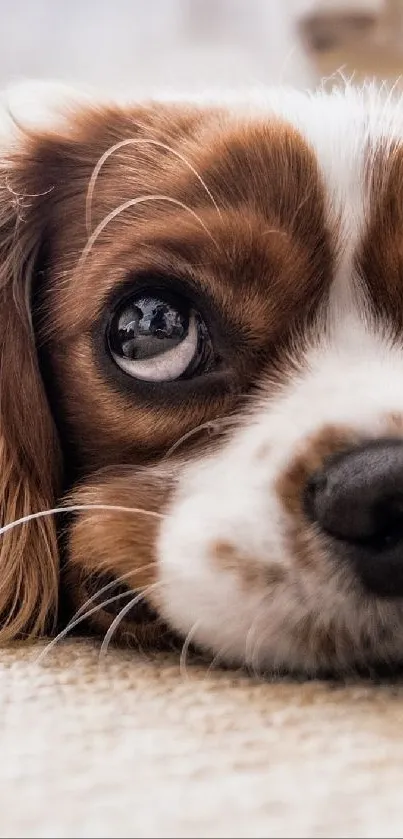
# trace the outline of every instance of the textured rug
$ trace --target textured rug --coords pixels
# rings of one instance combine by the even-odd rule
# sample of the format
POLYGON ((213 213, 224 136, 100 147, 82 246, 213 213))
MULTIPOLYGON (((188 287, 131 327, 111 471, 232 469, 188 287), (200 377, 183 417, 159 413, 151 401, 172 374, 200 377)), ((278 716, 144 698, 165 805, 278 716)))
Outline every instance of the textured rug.
POLYGON ((208 670, 203 664, 189 663, 184 673, 175 655, 150 657, 128 651, 112 650, 100 665, 97 646, 88 641, 76 641, 59 645, 37 665, 41 646, 16 646, 0 654, 0 837, 287 837, 400 837, 403 832, 403 686, 388 684, 379 686, 363 682, 345 686, 323 682, 291 683, 285 680, 267 684, 242 674, 208 670))

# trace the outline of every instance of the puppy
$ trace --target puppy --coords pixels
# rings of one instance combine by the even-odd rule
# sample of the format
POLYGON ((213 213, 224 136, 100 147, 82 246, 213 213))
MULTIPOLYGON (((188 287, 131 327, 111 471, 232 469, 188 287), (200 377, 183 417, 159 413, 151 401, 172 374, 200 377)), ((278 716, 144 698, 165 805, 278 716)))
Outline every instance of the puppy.
POLYGON ((1 640, 40 635, 53 629, 59 600, 68 597, 96 630, 142 642, 160 640, 166 627, 227 664, 313 673, 398 662, 403 642, 403 105, 371 88, 310 95, 286 90, 190 101, 108 102, 57 92, 54 106, 47 90, 26 89, 3 98, 0 173, 0 490, 3 531, 0 543, 1 640), (67 515, 45 513, 63 504, 67 515))

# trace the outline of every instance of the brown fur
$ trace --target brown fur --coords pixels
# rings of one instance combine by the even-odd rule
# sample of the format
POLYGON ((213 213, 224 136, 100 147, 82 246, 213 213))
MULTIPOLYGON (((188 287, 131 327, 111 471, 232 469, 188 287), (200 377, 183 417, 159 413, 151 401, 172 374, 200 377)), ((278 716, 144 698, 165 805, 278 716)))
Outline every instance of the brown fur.
MULTIPOLYGON (((238 412, 244 396, 257 385, 261 372, 275 375, 281 346, 317 308, 331 281, 332 263, 329 235, 324 224, 324 196, 314 156, 296 131, 278 121, 234 123, 224 111, 152 106, 144 108, 83 111, 75 115, 66 134, 28 135, 0 171, 1 370, 0 389, 1 411, 0 472, 3 523, 34 510, 52 507, 63 489, 71 490, 72 475, 81 482, 74 499, 164 510, 171 478, 145 478, 133 471, 122 476, 119 467, 158 462, 171 445, 199 424, 238 412), (122 387, 101 363, 94 333, 102 334, 102 318, 109 295, 131 276, 143 271, 182 278, 208 312, 222 361, 221 372, 211 375, 208 388, 196 381, 184 384, 181 397, 161 386, 151 399, 150 392, 122 387), (86 195, 94 167, 107 149, 125 139, 148 139, 170 146, 172 151, 147 143, 121 147, 105 161, 95 184, 91 212, 92 232, 115 208, 139 196, 152 194, 172 198, 129 206, 101 230, 91 249, 87 251, 86 195), (31 281, 35 332, 44 387, 41 379, 26 304, 31 281), (115 473, 93 477, 93 471, 112 466, 115 473), (68 468, 61 483, 59 449, 68 468)), ((0 614, 4 616, 0 640, 20 634, 41 634, 56 611, 58 568, 55 523, 50 517, 12 531, 1 542, 0 614)), ((85 575, 106 570, 116 576, 154 561, 157 520, 113 512, 77 515, 67 536, 68 578, 78 604, 88 597, 85 575)), ((133 589, 155 578, 151 568, 133 583, 133 589)), ((97 621, 102 629, 110 621, 104 612, 97 621)))
MULTIPOLYGON (((6 179, 8 172, 3 170, 0 183, 0 470, 1 525, 5 525, 28 514, 52 507, 61 488, 60 452, 55 430, 44 389, 40 379, 34 339, 26 306, 28 264, 36 247, 39 231, 24 227, 18 216, 19 208, 13 203, 6 179)), ((50 518, 34 521, 9 531, 0 538, 0 638, 7 641, 18 635, 41 634, 53 624, 56 616, 58 595, 58 565, 55 521, 50 518)))
POLYGON ((403 178, 403 151, 401 143, 393 143, 388 147, 381 145, 375 154, 371 155, 368 162, 367 182, 369 197, 369 221, 360 251, 357 256, 357 268, 364 281, 371 305, 372 312, 378 320, 386 321, 400 338, 403 321, 403 289, 401 268, 403 256, 403 208, 401 200, 401 186, 403 178))
POLYGON ((210 551, 210 556, 220 570, 235 572, 242 581, 244 585, 248 587, 264 589, 269 585, 277 584, 283 582, 286 577, 285 569, 278 565, 274 565, 266 566, 253 559, 253 557, 243 555, 232 542, 218 541, 212 547, 210 551))
MULTIPOLYGON (((145 591, 148 603, 158 609, 158 590, 148 589, 159 580, 155 560, 155 545, 158 533, 159 518, 153 517, 152 513, 163 514, 175 482, 170 469, 137 469, 129 467, 104 469, 92 477, 91 482, 77 488, 69 500, 73 504, 121 506, 123 511, 99 509, 90 510, 76 515, 69 529, 69 560, 62 580, 74 605, 83 605, 91 595, 91 581, 100 578, 112 568, 114 577, 118 580, 122 579, 127 588, 140 593, 145 591)), ((161 634, 161 625, 158 620, 144 625, 135 620, 125 619, 120 631, 143 642, 154 640, 161 634)), ((110 623, 110 614, 104 610, 97 610, 92 617, 92 625, 101 630, 107 628, 110 623)), ((113 596, 115 590, 111 589, 104 595, 105 600, 113 596)), ((96 600, 88 605, 88 610, 101 602, 96 600)), ((124 606, 126 601, 122 600, 117 608, 124 606)))
POLYGON ((323 468, 327 458, 337 453, 354 447, 359 441, 349 429, 344 430, 339 426, 335 427, 329 426, 323 429, 306 441, 277 481, 276 489, 278 496, 289 516, 289 538, 291 555, 295 557, 297 562, 306 569, 311 570, 315 568, 316 563, 321 561, 321 550, 322 544, 316 531, 310 524, 304 511, 303 502, 305 488, 311 475, 323 468))

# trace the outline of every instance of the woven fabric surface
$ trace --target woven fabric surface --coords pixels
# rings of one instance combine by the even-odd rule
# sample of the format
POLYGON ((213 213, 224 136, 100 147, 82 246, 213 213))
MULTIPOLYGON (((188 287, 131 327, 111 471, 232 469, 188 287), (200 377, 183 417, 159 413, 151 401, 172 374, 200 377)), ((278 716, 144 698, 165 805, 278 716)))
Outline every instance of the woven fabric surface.
POLYGON ((37 664, 41 646, 15 646, 0 653, 0 837, 239 837, 402 836, 403 826, 403 688, 393 684, 378 686, 363 682, 345 686, 323 682, 293 683, 289 681, 266 683, 242 674, 209 669, 202 663, 191 664, 182 672, 176 655, 147 657, 131 651, 111 650, 105 661, 99 662, 99 648, 91 642, 77 640, 59 645, 37 664))

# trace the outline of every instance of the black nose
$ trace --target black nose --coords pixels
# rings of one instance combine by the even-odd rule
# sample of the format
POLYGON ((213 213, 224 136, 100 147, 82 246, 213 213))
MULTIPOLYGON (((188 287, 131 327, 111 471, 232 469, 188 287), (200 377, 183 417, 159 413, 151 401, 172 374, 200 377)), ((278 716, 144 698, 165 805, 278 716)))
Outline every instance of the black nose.
POLYGON ((367 589, 378 596, 389 597, 403 597, 403 440, 388 439, 371 442, 331 458, 320 472, 313 475, 307 484, 305 498, 307 512, 310 518, 318 524, 323 532, 332 537, 335 553, 349 561, 367 589))

